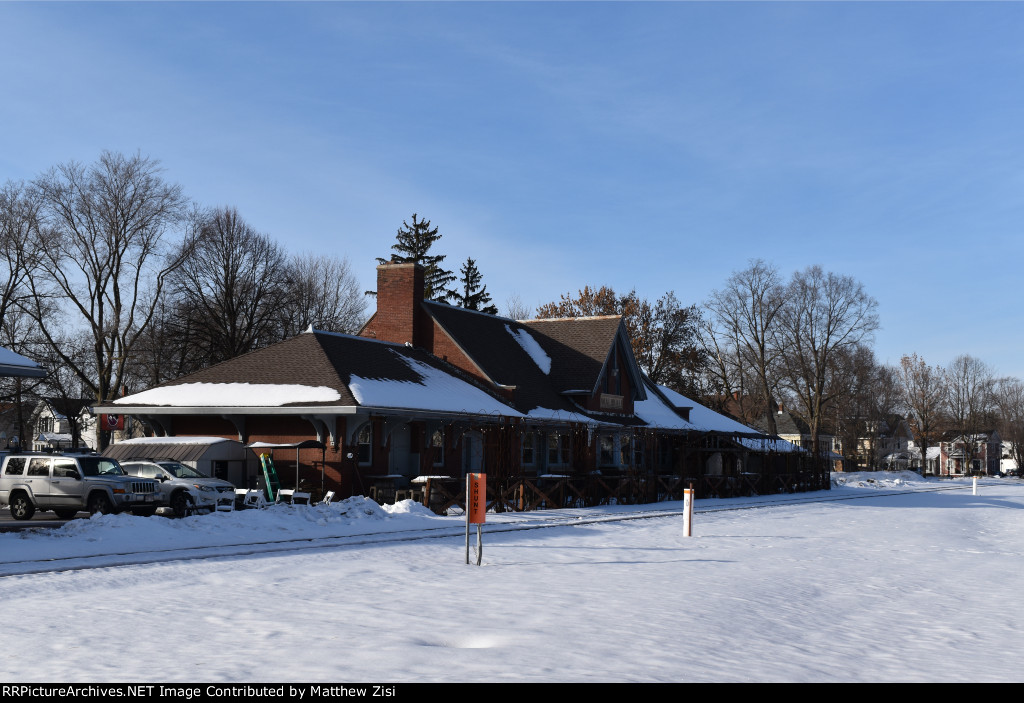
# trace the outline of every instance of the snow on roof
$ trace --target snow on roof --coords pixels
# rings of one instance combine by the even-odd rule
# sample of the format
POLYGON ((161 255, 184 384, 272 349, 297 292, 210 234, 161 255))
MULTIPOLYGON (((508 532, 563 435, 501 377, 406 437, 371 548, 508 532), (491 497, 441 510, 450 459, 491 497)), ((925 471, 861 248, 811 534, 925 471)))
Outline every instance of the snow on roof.
POLYGON ((348 386, 357 402, 363 406, 397 408, 514 417, 524 417, 521 413, 467 382, 427 364, 388 350, 409 367, 420 378, 420 382, 389 379, 364 378, 354 375, 350 376, 348 386))
POLYGON ((690 424, 697 430, 754 434, 762 434, 760 431, 742 424, 710 409, 698 403, 667 387, 659 385, 658 388, 675 407, 680 408, 687 407, 691 408, 689 415, 690 424))
POLYGON ((530 410, 527 414, 528 418, 536 420, 547 420, 559 422, 578 423, 594 425, 598 423, 593 419, 578 413, 564 410, 551 409, 542 407, 537 407, 530 410))
POLYGON ((203 436, 181 437, 174 436, 172 437, 146 437, 121 440, 117 444, 143 445, 150 444, 212 444, 221 442, 232 441, 221 437, 207 437, 203 436))
POLYGON ((0 366, 10 367, 9 371, 13 372, 14 375, 22 375, 26 373, 32 375, 38 375, 44 373, 43 368, 36 362, 24 356, 4 347, 0 347, 0 366))
POLYGON ((736 439, 740 444, 752 450, 762 452, 778 452, 782 453, 799 452, 805 451, 798 446, 784 439, 774 439, 767 436, 760 438, 750 438, 746 437, 736 439))
POLYGON ((115 400, 113 404, 134 405, 215 407, 283 406, 288 404, 329 402, 340 400, 340 395, 337 390, 324 386, 313 386, 294 384, 212 383, 188 383, 155 388, 115 400))
POLYGON ((634 402, 634 413, 649 426, 666 429, 695 430, 695 426, 678 415, 673 409, 666 405, 656 393, 648 393, 646 400, 638 400, 634 402))
POLYGON ((528 330, 524 328, 514 330, 506 323, 505 328, 509 333, 531 358, 541 371, 546 375, 550 375, 552 360, 528 330))

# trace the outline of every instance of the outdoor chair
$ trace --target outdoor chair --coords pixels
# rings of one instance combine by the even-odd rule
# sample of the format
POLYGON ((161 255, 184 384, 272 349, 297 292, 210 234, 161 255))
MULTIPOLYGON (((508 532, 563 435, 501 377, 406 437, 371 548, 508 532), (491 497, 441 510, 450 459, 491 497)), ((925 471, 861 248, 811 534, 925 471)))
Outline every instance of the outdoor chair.
POLYGON ((267 504, 263 491, 260 489, 251 489, 247 491, 243 504, 245 507, 254 508, 264 508, 267 504))

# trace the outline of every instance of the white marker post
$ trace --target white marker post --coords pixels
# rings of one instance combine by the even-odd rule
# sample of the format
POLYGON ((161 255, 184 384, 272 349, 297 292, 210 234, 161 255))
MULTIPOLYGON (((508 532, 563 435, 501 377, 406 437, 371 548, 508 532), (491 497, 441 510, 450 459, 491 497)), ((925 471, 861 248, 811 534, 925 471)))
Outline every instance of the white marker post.
POLYGON ((684 537, 692 537, 692 522, 693 500, 693 487, 684 489, 684 537))
POLYGON ((972 495, 977 495, 977 478, 976 475, 973 479, 972 495))

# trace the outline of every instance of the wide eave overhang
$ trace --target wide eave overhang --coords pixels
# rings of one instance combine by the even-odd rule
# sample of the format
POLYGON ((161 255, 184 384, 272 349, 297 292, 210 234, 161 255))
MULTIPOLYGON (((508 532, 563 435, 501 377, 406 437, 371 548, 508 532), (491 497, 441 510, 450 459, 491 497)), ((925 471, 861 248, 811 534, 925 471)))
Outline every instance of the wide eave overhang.
POLYGON ((464 419, 468 418, 497 420, 503 417, 523 417, 520 413, 512 410, 508 415, 422 409, 418 408, 381 407, 369 406, 326 406, 322 405, 308 406, 154 406, 101 405, 91 408, 94 413, 131 415, 132 416, 174 416, 197 415, 237 416, 242 415, 291 415, 298 416, 321 415, 353 416, 364 415, 389 415, 400 416, 412 419, 430 419, 443 418, 464 419))

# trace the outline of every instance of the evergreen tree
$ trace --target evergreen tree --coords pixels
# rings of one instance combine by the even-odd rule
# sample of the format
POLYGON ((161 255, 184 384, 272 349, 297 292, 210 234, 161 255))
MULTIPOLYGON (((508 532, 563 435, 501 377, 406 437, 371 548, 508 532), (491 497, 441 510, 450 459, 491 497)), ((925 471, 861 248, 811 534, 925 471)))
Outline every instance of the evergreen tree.
POLYGON ((491 303, 491 295, 487 293, 485 285, 481 285, 482 275, 472 258, 468 258, 460 270, 462 276, 459 280, 461 291, 454 292, 454 300, 457 305, 467 309, 476 310, 494 315, 498 314, 498 309, 491 303))
MULTIPOLYGON (((442 268, 441 263, 445 259, 445 255, 429 255, 430 247, 441 238, 437 227, 431 228, 429 219, 419 220, 417 214, 413 213, 411 226, 405 221, 397 233, 397 242, 391 246, 393 252, 390 259, 391 263, 420 263, 424 268, 424 299, 446 302, 457 294, 447 287, 457 279, 452 272, 442 268)), ((377 258, 380 264, 386 263, 385 259, 377 258)))

